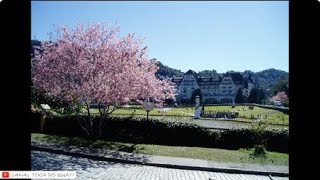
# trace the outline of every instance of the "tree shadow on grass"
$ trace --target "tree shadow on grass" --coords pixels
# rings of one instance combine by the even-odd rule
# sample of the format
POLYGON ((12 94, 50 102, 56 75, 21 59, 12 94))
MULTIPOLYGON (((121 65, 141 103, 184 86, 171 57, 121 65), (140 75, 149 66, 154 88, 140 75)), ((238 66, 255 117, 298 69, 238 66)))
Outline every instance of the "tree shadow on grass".
MULTIPOLYGON (((91 155, 95 154, 101 156, 110 157, 120 161, 122 160, 127 161, 137 161, 143 163, 148 161, 147 156, 135 154, 141 152, 144 148, 136 144, 130 144, 115 142, 99 140, 90 140, 84 139, 77 137, 67 137, 51 136, 47 136, 41 140, 45 142, 58 149, 62 148, 70 152, 78 152, 91 155), (127 153, 134 153, 132 154, 125 154, 127 153)), ((79 157, 94 159, 98 160, 100 159, 84 155, 79 157)))
POLYGON ((111 142, 104 142, 100 144, 98 143, 100 142, 97 142, 93 144, 90 149, 98 153, 99 152, 104 151, 103 153, 106 155, 110 156, 113 158, 120 159, 128 161, 134 161, 143 162, 148 162, 148 160, 147 156, 143 155, 138 155, 139 152, 145 148, 139 146, 136 144, 122 144, 111 142), (112 151, 107 151, 110 150, 112 151), (126 153, 121 153, 124 152, 126 153), (129 153, 131 154, 126 154, 129 153))
MULTIPOLYGON (((32 170, 77 170, 75 171, 84 170, 86 171, 92 168, 102 168, 100 167, 108 168, 118 163, 114 162, 100 161, 96 161, 88 158, 77 157, 62 155, 52 153, 37 151, 32 151, 31 155, 32 157, 32 164, 32 170)), ((130 166, 127 164, 121 164, 121 166, 128 167, 130 166)))
POLYGON ((54 144, 66 146, 79 146, 83 147, 100 148, 121 151, 131 153, 138 153, 140 149, 141 150, 143 149, 142 147, 138 147, 137 144, 128 143, 128 144, 123 143, 119 142, 114 142, 106 140, 104 140, 84 139, 83 137, 69 137, 53 135, 48 135, 48 136, 37 138, 34 140, 44 142, 50 144, 54 144))
POLYGON ((107 154, 111 156, 113 158, 119 159, 120 161, 118 162, 125 161, 125 163, 137 163, 135 162, 144 163, 149 162, 149 157, 145 155, 129 154, 125 154, 118 152, 108 152, 107 154))

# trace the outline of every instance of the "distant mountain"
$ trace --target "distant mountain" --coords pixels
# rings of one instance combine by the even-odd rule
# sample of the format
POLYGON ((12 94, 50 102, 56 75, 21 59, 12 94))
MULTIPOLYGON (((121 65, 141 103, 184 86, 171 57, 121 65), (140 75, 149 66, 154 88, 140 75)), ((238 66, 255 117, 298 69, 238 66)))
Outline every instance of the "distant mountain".
POLYGON ((274 97, 275 94, 276 96, 278 92, 282 92, 282 91, 286 93, 286 95, 289 95, 289 74, 286 75, 281 78, 273 85, 271 89, 271 93, 274 97))
MULTIPOLYGON (((239 72, 231 71, 225 72, 231 74, 233 79, 246 86, 248 82, 253 82, 256 88, 262 88, 269 95, 276 93, 273 91, 281 90, 288 91, 288 74, 290 73, 272 68, 254 73, 253 71, 247 70, 243 72, 239 72), (243 78, 239 76, 240 73, 243 77, 243 78)), ((169 78, 183 76, 185 73, 180 70, 175 69, 167 66, 163 64, 155 59, 152 59, 160 69, 156 73, 157 78, 169 78)), ((219 75, 220 76, 225 73, 218 73, 214 70, 204 70, 199 72, 198 71, 198 76, 215 76, 219 75)), ((34 51, 34 46, 41 46, 41 42, 37 40, 31 40, 31 52, 33 57, 34 51)))
POLYGON ((267 92, 272 90, 273 86, 278 83, 278 81, 285 77, 286 75, 287 77, 289 73, 281 70, 277 70, 277 69, 272 68, 270 69, 265 70, 255 73, 254 72, 254 77, 257 81, 257 85, 263 89, 267 92))
POLYGON ((179 71, 181 70, 174 69, 162 64, 160 61, 156 61, 156 59, 151 59, 156 62, 156 64, 159 68, 160 69, 156 72, 156 76, 159 78, 169 78, 183 76, 184 72, 179 71))
POLYGON ((213 77, 218 75, 217 71, 215 70, 204 70, 197 73, 199 74, 197 75, 205 77, 209 77, 213 76, 213 77))

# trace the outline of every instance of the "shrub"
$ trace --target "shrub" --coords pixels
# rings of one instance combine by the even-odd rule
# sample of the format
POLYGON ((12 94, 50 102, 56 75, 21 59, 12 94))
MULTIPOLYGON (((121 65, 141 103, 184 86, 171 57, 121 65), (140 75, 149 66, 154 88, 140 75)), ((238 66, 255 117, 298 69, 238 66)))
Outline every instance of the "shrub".
POLYGON ((270 151, 287 152, 289 151, 288 147, 289 137, 289 130, 287 129, 273 129, 275 130, 265 132, 266 134, 265 136, 267 137, 266 141, 267 147, 266 145, 266 149, 270 151))
POLYGON ((254 106, 249 106, 248 108, 251 110, 255 109, 254 108, 254 106))
POLYGON ((259 121, 258 125, 254 126, 251 129, 252 134, 253 132, 253 141, 255 144, 256 145, 261 145, 265 147, 267 142, 266 131, 266 126, 264 125, 260 122, 259 121))
MULTIPOLYGON (((136 143, 153 144, 179 146, 187 146, 210 147, 230 149, 253 148, 256 143, 255 139, 258 134, 252 129, 234 129, 217 131, 213 131, 195 124, 175 121, 164 121, 152 119, 125 117, 108 117, 103 124, 103 131, 101 139, 113 141, 136 143)), ((52 116, 46 120, 46 123, 44 127, 44 133, 51 134, 69 136, 76 136, 86 138, 77 122, 77 118, 75 116, 67 115, 65 116, 52 116)), ((282 152, 288 152, 288 130, 267 130, 262 133, 266 139, 266 150, 282 152)), ((39 132, 40 126, 40 113, 32 113, 32 132, 39 132)), ((99 117, 94 116, 93 121, 96 121, 99 117)), ((86 116, 82 116, 81 118, 86 118, 86 116)))
POLYGON ((262 145, 255 145, 254 148, 253 154, 250 155, 253 155, 255 157, 266 157, 266 151, 264 146, 262 145))
POLYGON ((223 148, 235 150, 241 148, 252 148, 254 144, 251 138, 253 135, 253 133, 249 130, 251 129, 232 129, 223 131, 220 132, 219 147, 223 148))

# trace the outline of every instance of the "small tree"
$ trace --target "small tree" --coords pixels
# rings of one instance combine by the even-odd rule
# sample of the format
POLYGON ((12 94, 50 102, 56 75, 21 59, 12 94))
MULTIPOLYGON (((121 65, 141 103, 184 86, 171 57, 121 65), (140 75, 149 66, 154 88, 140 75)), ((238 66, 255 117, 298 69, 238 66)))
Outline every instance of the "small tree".
POLYGON ((259 102, 257 103, 262 104, 265 99, 267 99, 267 97, 265 92, 262 88, 260 89, 259 90, 259 102))
POLYGON ((196 96, 199 96, 200 98, 200 104, 202 104, 202 93, 200 89, 195 89, 192 93, 191 99, 190 100, 191 102, 189 103, 194 104, 195 102, 196 96))
POLYGON ((250 94, 248 98, 248 102, 251 103, 256 103, 258 99, 258 89, 254 88, 250 91, 250 94))
POLYGON ((55 37, 51 32, 51 41, 43 43, 40 50, 42 53, 36 52, 32 65, 32 80, 35 88, 45 94, 70 103, 76 111, 79 123, 81 127, 88 136, 96 135, 98 138, 101 134, 101 128, 105 119, 122 104, 126 104, 133 101, 142 102, 147 99, 151 99, 160 106, 165 99, 174 98, 173 91, 173 84, 168 80, 158 80, 155 75, 158 68, 154 61, 149 61, 146 53, 147 47, 141 48, 142 39, 135 38, 133 33, 121 38, 119 35, 119 27, 114 25, 112 26, 97 23, 92 25, 84 26, 78 24, 74 31, 64 27, 60 27, 56 29, 55 37), (98 107, 101 119, 95 123, 91 117, 90 108, 90 103, 99 103, 98 107), (88 118, 81 119, 80 116, 83 107, 86 111, 88 118), (98 129, 97 135, 94 126, 98 129))
POLYGON ((235 99, 235 103, 245 103, 246 101, 246 100, 243 94, 243 89, 241 88, 239 88, 236 95, 235 99))
POLYGON ((253 88, 250 93, 249 97, 248 98, 248 102, 251 103, 256 103, 261 104, 263 99, 265 99, 266 98, 265 93, 262 89, 253 88))
POLYGON ((254 146, 254 151, 252 155, 255 157, 265 157, 266 155, 266 146, 267 142, 266 135, 266 126, 259 122, 258 125, 254 126, 252 126, 252 132, 254 133, 253 140, 255 145, 254 146))
POLYGON ((204 113, 205 109, 205 105, 203 103, 202 106, 201 113, 204 113))

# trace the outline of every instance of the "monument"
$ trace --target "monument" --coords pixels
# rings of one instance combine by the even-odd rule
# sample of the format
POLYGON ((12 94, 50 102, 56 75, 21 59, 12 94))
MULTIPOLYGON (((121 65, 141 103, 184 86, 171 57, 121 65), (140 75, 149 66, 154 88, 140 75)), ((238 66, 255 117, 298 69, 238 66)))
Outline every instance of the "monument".
POLYGON ((47 110, 50 110, 51 109, 49 105, 47 104, 40 104, 40 106, 42 110, 41 116, 40 127, 40 131, 43 132, 44 128, 45 121, 47 112, 47 110))
POLYGON ((195 101, 195 108, 194 117, 195 119, 199 119, 200 117, 200 110, 201 112, 200 105, 200 98, 197 94, 195 101))

